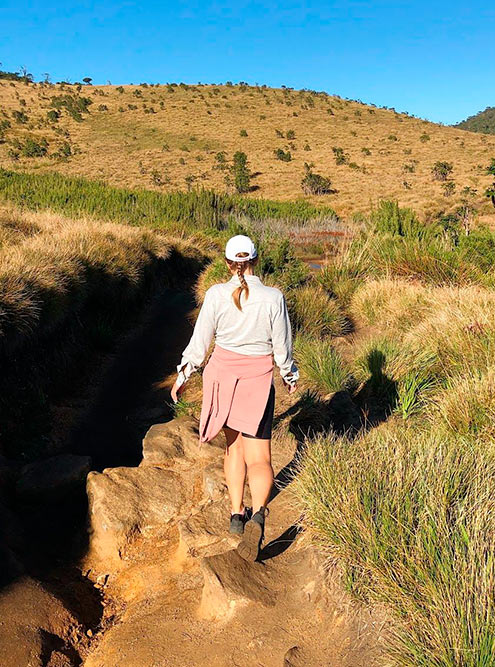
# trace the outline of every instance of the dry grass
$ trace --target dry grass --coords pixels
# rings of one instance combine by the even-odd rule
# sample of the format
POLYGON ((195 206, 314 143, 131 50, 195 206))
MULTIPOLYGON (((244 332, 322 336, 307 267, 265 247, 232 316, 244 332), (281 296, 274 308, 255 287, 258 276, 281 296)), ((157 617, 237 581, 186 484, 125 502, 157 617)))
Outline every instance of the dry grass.
POLYGON ((308 197, 313 201, 332 205, 340 215, 369 210, 370 203, 382 198, 393 198, 421 213, 449 209, 456 205, 461 188, 467 186, 478 189, 479 202, 487 221, 493 218, 490 202, 483 202, 482 194, 489 181, 483 170, 495 153, 495 137, 444 127, 389 110, 379 109, 334 97, 287 90, 252 87, 207 86, 175 87, 171 94, 165 86, 155 87, 125 86, 122 94, 113 86, 84 87, 81 93, 94 101, 80 124, 63 112, 57 123, 47 122, 46 114, 51 108, 51 96, 75 91, 73 87, 48 86, 0 82, 0 107, 12 126, 5 131, 7 142, 0 146, 0 167, 51 170, 105 180, 113 185, 167 190, 186 187, 186 177, 193 177, 193 184, 223 190, 225 171, 217 168, 216 154, 224 150, 229 160, 237 149, 247 153, 256 188, 254 195, 278 199, 293 199, 303 195, 300 184, 306 162, 313 162, 317 172, 330 177, 338 194, 321 197, 308 197), (20 158, 15 162, 7 155, 14 138, 24 139, 28 135, 49 139, 48 155, 53 155, 65 141, 80 151, 65 161, 58 158, 20 158), (438 160, 452 161, 457 189, 455 196, 445 198, 440 183, 432 181, 431 167, 438 160), (341 147, 358 169, 335 163, 333 147, 341 147), (292 162, 282 162, 274 156, 275 149, 288 147, 292 154, 292 162), (12 111, 21 109, 28 115, 28 124, 17 124, 12 117, 12 111), (295 132, 295 140, 277 136, 276 130, 295 132), (247 129, 247 137, 240 137, 241 128, 247 129), (413 165, 414 172, 405 171, 405 165, 413 165), (100 104, 107 106, 107 111, 98 111, 100 104), (430 140, 420 141, 426 133, 430 140))
POLYGON ((414 667, 487 667, 495 664, 495 606, 493 598, 495 567, 493 544, 495 529, 493 486, 495 479, 495 443, 489 439, 474 445, 456 438, 447 439, 433 432, 422 432, 391 423, 352 441, 337 437, 318 438, 308 445, 292 488, 304 516, 306 529, 332 562, 338 562, 345 570, 349 587, 363 599, 384 602, 395 616, 394 627, 386 645, 393 664, 414 667))
POLYGON ((0 236, 3 240, 0 251, 1 260, 0 275, 0 336, 4 339, 11 334, 20 340, 19 334, 45 333, 60 325, 61 321, 81 309, 92 290, 106 290, 103 276, 115 283, 114 287, 132 291, 143 279, 147 268, 152 262, 166 259, 172 248, 170 240, 149 230, 87 220, 72 221, 59 215, 48 213, 39 214, 27 213, 10 215, 5 211, 0 222, 0 236))
POLYGON ((206 258, 205 254, 182 239, 177 241, 153 230, 84 219, 75 221, 54 213, 30 213, 0 209, 0 384, 0 452, 14 458, 32 459, 45 454, 49 441, 45 436, 50 427, 49 403, 54 393, 66 391, 72 380, 85 370, 86 361, 112 348, 123 328, 131 324, 156 290, 164 286, 180 284, 185 276, 188 285, 206 258))

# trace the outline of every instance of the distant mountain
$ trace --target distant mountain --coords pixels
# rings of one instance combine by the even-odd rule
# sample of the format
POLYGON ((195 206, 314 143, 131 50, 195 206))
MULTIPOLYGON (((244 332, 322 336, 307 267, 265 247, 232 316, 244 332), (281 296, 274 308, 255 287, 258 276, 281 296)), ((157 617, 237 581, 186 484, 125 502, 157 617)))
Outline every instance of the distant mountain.
POLYGON ((455 125, 455 127, 474 132, 490 134, 495 134, 495 107, 487 107, 485 110, 478 113, 455 125))

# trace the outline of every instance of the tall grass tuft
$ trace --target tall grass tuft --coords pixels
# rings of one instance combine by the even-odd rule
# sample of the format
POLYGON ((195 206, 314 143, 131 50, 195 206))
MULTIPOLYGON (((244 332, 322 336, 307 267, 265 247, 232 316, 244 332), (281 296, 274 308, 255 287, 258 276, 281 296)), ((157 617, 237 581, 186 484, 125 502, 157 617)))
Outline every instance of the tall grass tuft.
POLYGON ((302 375, 308 387, 322 394, 330 394, 347 389, 351 384, 351 375, 343 359, 328 340, 316 339, 299 333, 295 339, 295 356, 302 375))
POLYGON ((349 323, 340 305, 328 296, 327 292, 318 285, 309 284, 289 291, 287 296, 291 320, 294 327, 309 336, 319 337, 330 336, 340 336, 348 330, 349 323))
POLYGON ((308 444, 292 487, 297 501, 304 514, 304 523, 309 534, 324 550, 328 559, 341 565, 355 594, 365 600, 384 602, 395 617, 386 648, 394 664, 412 667, 485 667, 495 662, 495 561, 493 554, 495 507, 492 493, 495 480, 495 449, 493 440, 476 444, 458 438, 446 439, 433 432, 423 432, 393 425, 385 425, 352 441, 335 437, 321 437, 308 444))

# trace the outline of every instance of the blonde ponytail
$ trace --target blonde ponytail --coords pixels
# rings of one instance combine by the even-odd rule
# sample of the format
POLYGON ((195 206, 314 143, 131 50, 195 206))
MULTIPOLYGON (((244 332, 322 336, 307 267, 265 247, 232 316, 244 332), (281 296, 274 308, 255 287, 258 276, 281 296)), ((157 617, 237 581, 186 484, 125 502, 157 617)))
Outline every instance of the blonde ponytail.
POLYGON ((240 282, 240 286, 233 291, 232 296, 235 306, 242 312, 241 299, 242 292, 245 292, 246 301, 249 297, 249 289, 248 284, 244 276, 245 269, 250 265, 254 263, 252 260, 235 262, 230 260, 226 260, 232 270, 234 267, 236 270, 237 276, 240 282))

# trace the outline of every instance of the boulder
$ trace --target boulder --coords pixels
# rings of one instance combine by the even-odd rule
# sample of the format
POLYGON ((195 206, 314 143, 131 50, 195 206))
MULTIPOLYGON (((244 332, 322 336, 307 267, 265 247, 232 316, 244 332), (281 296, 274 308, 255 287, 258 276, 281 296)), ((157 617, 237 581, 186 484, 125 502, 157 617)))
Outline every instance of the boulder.
POLYGON ((89 503, 89 531, 90 535, 89 560, 94 559, 104 567, 106 572, 122 567, 128 546, 139 536, 150 536, 154 530, 178 518, 190 508, 179 476, 171 470, 146 466, 147 467, 129 468, 125 467, 106 469, 101 473, 91 472, 88 477, 87 488, 89 503))
POLYGON ((235 613, 238 608, 254 602, 266 607, 274 606, 276 602, 276 595, 271 584, 271 566, 263 564, 246 562, 236 551, 231 551, 204 558, 201 562, 201 567, 204 578, 204 584, 199 611, 199 617, 211 620, 227 620, 235 613))
POLYGON ((223 466, 218 462, 207 465, 203 470, 203 493, 206 498, 212 500, 218 500, 226 496, 227 488, 223 466))
POLYGON ((224 448, 223 436, 219 435, 212 442, 200 444, 199 439, 198 421, 190 416, 182 416, 163 424, 156 424, 148 430, 143 441, 143 465, 154 465, 171 466, 177 459, 202 460, 213 460, 221 456, 224 448))
POLYGON ((229 510, 223 503, 208 503, 201 507, 199 511, 179 522, 179 552, 190 557, 203 557, 217 554, 233 548, 238 544, 239 537, 230 534, 228 530, 229 510))
POLYGON ((88 474, 91 468, 91 457, 68 454, 62 454, 40 461, 29 464, 23 467, 20 477, 17 482, 16 491, 19 498, 25 501, 36 501, 42 499, 46 501, 57 501, 83 488, 88 474))

